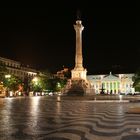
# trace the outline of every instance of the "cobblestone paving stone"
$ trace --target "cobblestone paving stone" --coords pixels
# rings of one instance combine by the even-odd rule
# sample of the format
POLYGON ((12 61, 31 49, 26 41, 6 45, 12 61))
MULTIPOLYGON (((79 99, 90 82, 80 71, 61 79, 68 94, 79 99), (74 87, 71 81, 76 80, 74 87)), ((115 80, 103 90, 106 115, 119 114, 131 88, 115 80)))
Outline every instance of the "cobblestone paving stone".
POLYGON ((118 102, 101 102, 73 100, 65 100, 59 101, 46 97, 25 97, 27 98, 21 97, 23 98, 4 98, 0 99, 0 140, 140 140, 140 114, 126 113, 132 107, 140 107, 140 103, 118 102))

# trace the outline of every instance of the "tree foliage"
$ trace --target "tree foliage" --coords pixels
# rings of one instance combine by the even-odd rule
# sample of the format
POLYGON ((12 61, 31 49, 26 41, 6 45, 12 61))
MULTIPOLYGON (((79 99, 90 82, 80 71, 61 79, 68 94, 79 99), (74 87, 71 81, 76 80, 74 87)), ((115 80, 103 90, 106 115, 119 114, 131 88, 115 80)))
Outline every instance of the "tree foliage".
POLYGON ((23 82, 23 91, 27 93, 30 91, 30 85, 32 78, 32 77, 25 76, 23 82))
POLYGON ((66 84, 67 83, 67 79, 62 79, 58 78, 54 77, 56 78, 51 79, 50 78, 48 82, 49 84, 48 90, 55 92, 56 91, 57 92, 62 90, 66 84))
POLYGON ((4 87, 8 89, 7 90, 11 91, 15 91, 18 90, 20 85, 22 85, 22 80, 17 77, 13 75, 12 75, 8 78, 4 78, 3 83, 4 87))
POLYGON ((51 76, 51 74, 47 72, 48 73, 41 73, 39 74, 30 81, 30 86, 32 91, 33 90, 35 92, 40 92, 48 90, 49 87, 50 89, 50 85, 49 80, 51 76))
POLYGON ((140 67, 136 72, 132 79, 134 83, 133 82, 133 87, 134 87, 136 91, 140 91, 140 67))

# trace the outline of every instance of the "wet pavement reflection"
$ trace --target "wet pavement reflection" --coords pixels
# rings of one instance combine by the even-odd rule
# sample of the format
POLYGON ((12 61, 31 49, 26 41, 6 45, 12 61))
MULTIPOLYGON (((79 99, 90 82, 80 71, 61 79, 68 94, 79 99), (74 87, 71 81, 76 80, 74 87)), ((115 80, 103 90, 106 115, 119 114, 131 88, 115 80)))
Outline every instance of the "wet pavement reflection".
POLYGON ((140 114, 129 114, 125 112, 132 106, 140 106, 139 103, 119 102, 105 102, 99 103, 99 102, 69 99, 65 100, 60 97, 52 98, 54 97, 19 97, 17 98, 0 98, 0 140, 94 140, 92 139, 99 140, 121 140, 133 138, 134 139, 140 139, 140 132, 135 132, 140 126, 140 114))

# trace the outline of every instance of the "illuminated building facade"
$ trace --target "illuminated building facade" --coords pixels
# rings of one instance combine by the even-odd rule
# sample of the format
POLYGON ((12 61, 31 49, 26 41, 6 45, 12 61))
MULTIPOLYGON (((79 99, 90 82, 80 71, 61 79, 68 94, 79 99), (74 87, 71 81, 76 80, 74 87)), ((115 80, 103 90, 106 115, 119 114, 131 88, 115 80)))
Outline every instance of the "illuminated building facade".
POLYGON ((22 66, 22 64, 20 62, 5 58, 1 57, 0 58, 0 62, 5 66, 6 66, 7 69, 9 74, 14 75, 22 79, 24 79, 26 77, 35 77, 33 76, 37 75, 38 71, 34 69, 30 68, 27 66, 28 67, 22 66))
POLYGON ((132 88, 133 83, 132 78, 134 75, 135 74, 114 74, 110 73, 109 75, 88 75, 87 78, 91 83, 94 87, 95 91, 96 94, 100 94, 102 88, 103 88, 105 93, 108 94, 115 94, 122 93, 127 94, 136 92, 135 91, 133 87, 132 88))

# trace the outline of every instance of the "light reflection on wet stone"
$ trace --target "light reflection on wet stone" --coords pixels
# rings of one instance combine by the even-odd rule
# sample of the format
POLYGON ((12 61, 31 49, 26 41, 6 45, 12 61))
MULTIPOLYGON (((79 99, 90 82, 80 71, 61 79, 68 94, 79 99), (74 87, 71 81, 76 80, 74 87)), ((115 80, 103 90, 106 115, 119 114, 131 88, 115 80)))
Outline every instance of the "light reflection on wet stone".
POLYGON ((139 133, 131 133, 132 130, 134 130, 140 126, 140 114, 127 114, 126 111, 131 105, 136 106, 140 103, 97 103, 91 101, 69 100, 63 100, 59 97, 60 98, 46 97, 22 97, 20 98, 0 98, 0 140, 23 140, 21 139, 28 140, 41 140, 45 139, 50 140, 82 140, 90 140, 94 139, 100 140, 104 140, 105 138, 109 140, 120 140, 129 139, 133 137, 135 139, 140 139, 139 133))

